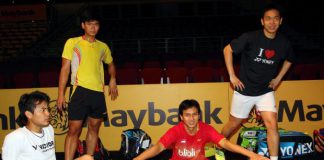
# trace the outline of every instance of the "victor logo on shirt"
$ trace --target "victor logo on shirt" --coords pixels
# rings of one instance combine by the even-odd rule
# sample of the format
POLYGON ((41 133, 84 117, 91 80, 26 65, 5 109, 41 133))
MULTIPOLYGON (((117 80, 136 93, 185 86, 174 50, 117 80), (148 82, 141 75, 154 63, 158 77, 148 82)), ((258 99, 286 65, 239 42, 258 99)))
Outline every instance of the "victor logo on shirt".
POLYGON ((32 146, 36 151, 38 148, 44 151, 47 151, 49 149, 54 148, 54 142, 52 141, 46 143, 45 144, 37 145, 35 145, 32 146))
POLYGON ((268 60, 275 56, 275 51, 273 50, 268 49, 264 50, 263 48, 260 48, 258 56, 253 60, 258 63, 269 64, 271 65, 275 63, 274 62, 273 60, 268 60), (265 58, 263 58, 264 52, 265 54, 265 58))
POLYGON ((185 149, 179 149, 178 151, 178 155, 182 157, 195 157, 196 155, 195 150, 193 148, 190 150, 188 150, 184 148, 185 149))

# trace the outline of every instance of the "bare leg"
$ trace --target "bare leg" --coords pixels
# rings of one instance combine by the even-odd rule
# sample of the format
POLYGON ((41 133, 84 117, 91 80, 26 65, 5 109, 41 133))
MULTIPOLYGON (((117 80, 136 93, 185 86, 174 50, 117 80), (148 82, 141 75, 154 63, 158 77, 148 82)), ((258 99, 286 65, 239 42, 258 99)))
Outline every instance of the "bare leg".
POLYGON ((82 120, 69 120, 68 124, 69 126, 69 130, 67 135, 65 139, 65 145, 64 149, 65 153, 65 160, 73 160, 75 152, 77 147, 77 143, 82 130, 82 120))
POLYGON ((102 120, 103 119, 97 119, 89 117, 88 118, 88 130, 86 138, 87 150, 87 154, 89 155, 93 155, 95 150, 96 144, 97 144, 99 131, 102 120))
POLYGON ((261 114, 262 117, 264 122, 267 129, 267 140, 269 151, 270 156, 278 156, 279 146, 279 137, 277 119, 277 114, 276 112, 271 112, 265 111, 261 112, 261 114))
POLYGON ((232 135, 236 133, 236 131, 240 128, 240 124, 244 119, 237 118, 231 115, 230 114, 229 120, 225 125, 222 130, 221 133, 223 135, 227 138, 230 139, 232 135))

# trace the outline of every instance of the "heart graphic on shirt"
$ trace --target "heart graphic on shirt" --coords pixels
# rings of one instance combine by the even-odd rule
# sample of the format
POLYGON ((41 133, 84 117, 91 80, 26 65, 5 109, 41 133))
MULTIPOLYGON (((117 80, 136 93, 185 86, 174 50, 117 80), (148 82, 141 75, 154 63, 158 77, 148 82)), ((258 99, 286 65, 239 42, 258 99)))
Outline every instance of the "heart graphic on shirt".
POLYGON ((265 50, 265 55, 267 59, 268 59, 272 58, 275 54, 275 51, 273 50, 265 50))

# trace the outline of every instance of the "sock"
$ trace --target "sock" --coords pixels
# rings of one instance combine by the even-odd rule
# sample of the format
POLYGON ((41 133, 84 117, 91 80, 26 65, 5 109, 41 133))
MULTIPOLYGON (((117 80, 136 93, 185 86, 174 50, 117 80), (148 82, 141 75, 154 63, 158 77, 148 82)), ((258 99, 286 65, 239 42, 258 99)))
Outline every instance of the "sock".
POLYGON ((270 156, 270 160, 278 160, 278 156, 270 156))

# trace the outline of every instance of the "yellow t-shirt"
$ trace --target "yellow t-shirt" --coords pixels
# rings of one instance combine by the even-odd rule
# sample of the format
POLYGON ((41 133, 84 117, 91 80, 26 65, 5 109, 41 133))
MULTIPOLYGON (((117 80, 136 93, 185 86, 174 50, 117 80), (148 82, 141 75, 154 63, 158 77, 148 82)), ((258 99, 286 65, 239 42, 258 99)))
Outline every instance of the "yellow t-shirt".
POLYGON ((104 73, 103 62, 108 64, 113 61, 109 47, 104 43, 96 39, 94 42, 89 42, 81 36, 79 37, 71 38, 66 41, 63 52, 62 57, 71 61, 71 84, 75 86, 81 86, 88 89, 96 91, 102 92, 105 84, 104 77, 104 73))

